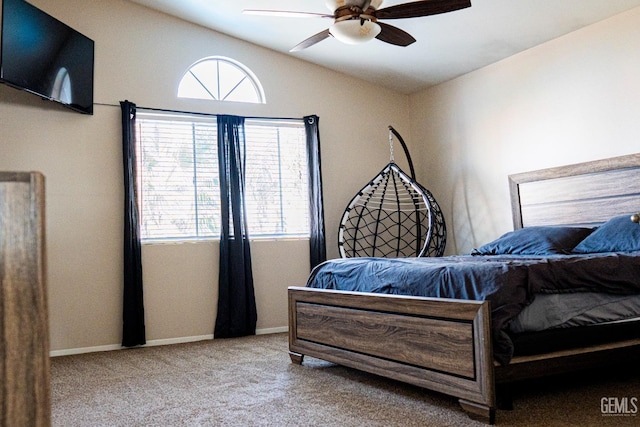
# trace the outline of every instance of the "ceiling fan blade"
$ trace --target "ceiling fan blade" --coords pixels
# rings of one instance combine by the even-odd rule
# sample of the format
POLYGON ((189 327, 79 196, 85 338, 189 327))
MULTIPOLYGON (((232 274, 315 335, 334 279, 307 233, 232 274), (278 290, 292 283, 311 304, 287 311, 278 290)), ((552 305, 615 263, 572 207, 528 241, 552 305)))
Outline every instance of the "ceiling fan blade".
POLYGON ((377 19, 393 19, 410 18, 426 16, 449 12, 472 6, 470 0, 421 0, 392 6, 378 10, 376 13, 377 19))
POLYGON ((334 15, 330 14, 326 14, 309 12, 284 11, 278 10, 268 10, 244 9, 243 14, 277 17, 309 18, 334 18, 334 15))
POLYGON ((306 39, 291 49, 290 52, 294 52, 302 50, 312 46, 321 41, 331 36, 330 35, 329 29, 327 29, 314 35, 306 39))
POLYGON ((378 40, 395 45, 404 47, 413 43, 417 40, 405 31, 401 29, 382 22, 378 22, 381 28, 381 31, 376 37, 378 40))

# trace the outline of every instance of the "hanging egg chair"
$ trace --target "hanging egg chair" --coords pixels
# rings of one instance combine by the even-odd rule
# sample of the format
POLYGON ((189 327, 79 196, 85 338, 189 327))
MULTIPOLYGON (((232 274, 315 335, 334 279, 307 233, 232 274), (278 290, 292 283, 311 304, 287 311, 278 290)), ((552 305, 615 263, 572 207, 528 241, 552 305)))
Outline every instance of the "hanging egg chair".
POLYGON ((446 243, 446 229, 443 214, 433 195, 415 180, 415 171, 407 148, 402 138, 393 127, 389 125, 390 161, 349 203, 343 215, 339 230, 338 240, 340 256, 344 258, 359 257, 382 257, 387 258, 437 256, 443 256, 446 243), (410 167, 410 176, 403 172, 394 161, 393 152, 393 135, 402 145, 410 167))

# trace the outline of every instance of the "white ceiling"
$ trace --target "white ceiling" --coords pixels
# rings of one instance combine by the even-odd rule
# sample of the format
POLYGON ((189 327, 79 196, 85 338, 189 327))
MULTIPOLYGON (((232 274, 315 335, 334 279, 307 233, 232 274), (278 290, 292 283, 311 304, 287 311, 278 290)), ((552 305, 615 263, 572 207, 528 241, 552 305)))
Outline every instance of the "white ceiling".
MULTIPOLYGON (((289 53, 289 49, 305 39, 327 28, 332 23, 331 19, 315 18, 288 18, 246 15, 241 12, 245 9, 270 9, 324 13, 330 13, 323 0, 146 0, 129 0, 134 2, 201 25, 225 34, 369 81, 403 93, 411 93, 448 80, 493 63, 527 49, 635 7, 640 7, 640 0, 472 0, 472 7, 444 14, 417 18, 384 21, 407 31, 418 40, 408 47, 398 47, 374 40, 363 45, 345 45, 333 38, 327 39, 301 52, 289 53)), ((407 0, 385 0, 381 8, 408 2, 407 0)))

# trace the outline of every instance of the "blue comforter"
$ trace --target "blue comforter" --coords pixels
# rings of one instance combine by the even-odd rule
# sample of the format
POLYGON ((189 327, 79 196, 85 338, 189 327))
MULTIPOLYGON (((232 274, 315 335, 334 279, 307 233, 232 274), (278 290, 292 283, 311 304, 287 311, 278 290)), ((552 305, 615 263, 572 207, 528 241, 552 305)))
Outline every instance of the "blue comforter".
POLYGON ((513 345, 506 331, 510 321, 528 304, 532 301, 536 293, 587 292, 599 292, 623 294, 640 293, 640 253, 607 253, 603 254, 536 256, 455 256, 435 258, 355 258, 331 260, 317 266, 312 272, 307 283, 307 287, 365 292, 487 301, 491 302, 492 328, 495 360, 507 365, 513 354, 513 345))

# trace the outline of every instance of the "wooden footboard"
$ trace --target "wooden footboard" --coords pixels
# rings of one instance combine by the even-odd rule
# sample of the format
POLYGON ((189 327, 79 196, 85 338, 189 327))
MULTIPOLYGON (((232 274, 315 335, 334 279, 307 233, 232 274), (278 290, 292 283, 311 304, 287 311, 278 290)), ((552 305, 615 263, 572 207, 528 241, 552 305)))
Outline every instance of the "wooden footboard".
POLYGON ((458 397, 463 408, 472 414, 493 423, 495 412, 494 368, 490 334, 490 311, 488 302, 469 301, 350 292, 296 287, 288 289, 289 303, 289 346, 292 362, 302 363, 304 355, 318 358, 458 397))

